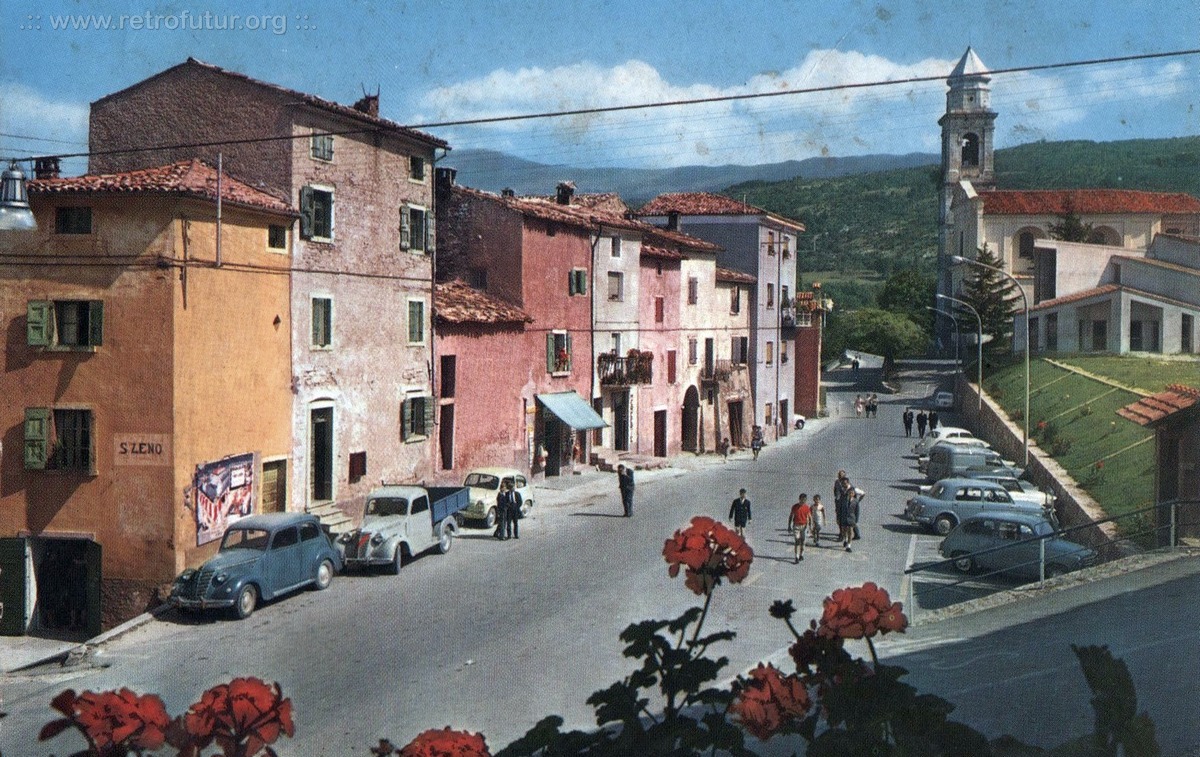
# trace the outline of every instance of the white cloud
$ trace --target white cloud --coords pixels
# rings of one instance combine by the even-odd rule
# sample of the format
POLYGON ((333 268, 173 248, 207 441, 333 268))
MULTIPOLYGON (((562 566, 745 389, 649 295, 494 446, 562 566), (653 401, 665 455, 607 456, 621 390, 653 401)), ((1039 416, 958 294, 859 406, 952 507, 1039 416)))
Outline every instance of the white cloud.
MULTIPOLYGON (((19 136, 0 136, 0 153, 7 157, 87 152, 89 104, 54 100, 25 85, 11 82, 0 82, 0 133, 19 136)), ((74 159, 63 167, 65 173, 80 173, 86 166, 86 158, 74 159)))

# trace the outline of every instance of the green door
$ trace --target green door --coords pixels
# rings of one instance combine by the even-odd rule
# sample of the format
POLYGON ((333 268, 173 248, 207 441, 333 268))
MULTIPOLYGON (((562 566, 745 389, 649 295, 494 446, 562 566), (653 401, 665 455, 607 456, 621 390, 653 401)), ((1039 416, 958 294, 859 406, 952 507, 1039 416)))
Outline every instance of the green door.
POLYGON ((2 538, 0 542, 0 635, 18 636, 25 635, 27 628, 27 617, 26 596, 28 579, 27 570, 27 552, 28 546, 26 538, 2 538))

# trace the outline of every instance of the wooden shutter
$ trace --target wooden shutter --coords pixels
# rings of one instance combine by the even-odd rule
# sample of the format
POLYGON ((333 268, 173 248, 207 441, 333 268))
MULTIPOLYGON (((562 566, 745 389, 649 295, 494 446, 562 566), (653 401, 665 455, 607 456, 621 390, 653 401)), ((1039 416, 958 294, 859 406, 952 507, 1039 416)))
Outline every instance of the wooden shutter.
POLYGON ((400 221, 400 249, 407 250, 411 248, 411 226, 408 208, 403 207, 399 209, 400 221))
POLYGON ((655 322, 660 323, 664 322, 664 299, 661 297, 655 297, 655 322))
POLYGON ((45 469, 47 465, 50 442, 50 423, 51 411, 47 408, 25 408, 25 414, 24 435, 25 439, 25 468, 38 470, 45 469))
POLYGON ((311 187, 305 186, 300 189, 300 229, 302 238, 309 239, 313 237, 314 231, 314 213, 313 190, 311 187))
POLYGON ((676 372, 677 354, 675 350, 669 350, 667 353, 667 384, 674 384, 676 381, 676 372))
POLYGON ((578 280, 576 286, 578 293, 582 295, 587 295, 587 270, 577 270, 576 273, 578 280))
POLYGON ((566 368, 567 371, 571 371, 572 357, 572 338, 569 333, 565 335, 566 349, 568 358, 566 368))
POLYGON ((103 342, 103 301, 91 301, 89 304, 89 327, 88 344, 91 346, 101 346, 103 342))
POLYGON ((434 424, 435 403, 432 396, 424 398, 424 434, 428 436, 432 436, 434 424))
POLYGON ((401 438, 406 439, 412 435, 412 422, 413 410, 411 400, 404 400, 402 403, 402 421, 401 438))
POLYGON ((568 272, 568 292, 569 296, 577 295, 577 285, 576 271, 572 270, 568 272))
POLYGON ((28 586, 27 567, 29 563, 27 553, 29 547, 27 538, 17 537, 0 539, 0 574, 5 579, 0 582, 0 635, 11 636, 23 636, 27 630, 28 615, 26 603, 26 594, 28 586))
POLYGON ((53 332, 53 303, 49 301, 28 301, 27 306, 27 345, 45 347, 51 344, 53 332))
POLYGON ((555 372, 555 340, 553 332, 546 335, 547 342, 546 345, 546 361, 547 371, 551 373, 555 372))

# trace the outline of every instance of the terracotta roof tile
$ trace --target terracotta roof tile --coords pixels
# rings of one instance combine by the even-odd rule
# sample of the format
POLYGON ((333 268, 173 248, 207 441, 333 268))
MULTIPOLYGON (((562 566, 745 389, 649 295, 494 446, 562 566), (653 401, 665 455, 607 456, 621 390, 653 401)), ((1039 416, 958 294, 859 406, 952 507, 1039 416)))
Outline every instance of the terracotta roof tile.
POLYGON ((437 284, 435 288, 434 307, 436 318, 449 323, 474 323, 489 324, 512 323, 530 323, 534 320, 520 308, 472 287, 462 281, 457 280, 449 282, 437 284))
POLYGON ((721 246, 678 231, 661 228, 646 224, 646 229, 644 239, 653 244, 664 245, 673 245, 684 250, 694 252, 710 252, 714 253, 724 250, 721 246))
POLYGON ((716 280, 720 282, 746 284, 754 284, 758 281, 754 276, 730 269, 725 268, 718 266, 716 269, 716 280))
POLYGON ((776 223, 801 231, 805 228, 803 224, 741 201, 720 195, 703 192, 663 193, 650 201, 636 213, 640 216, 663 216, 674 212, 683 215, 737 215, 766 216, 776 223))
POLYGON ((1119 286, 1115 284, 1105 284, 1100 286, 1079 291, 1049 300, 1045 300, 1035 305, 1030 307, 1030 311, 1037 311, 1056 307, 1061 305, 1111 293, 1120 290, 1119 286))
POLYGON ((1077 214, 1127 213, 1172 214, 1200 213, 1200 200, 1187 194, 1107 189, 1078 189, 1074 190, 984 190, 977 193, 983 201, 984 212, 993 215, 1063 215, 1070 210, 1077 214))
MULTIPOLYGON (((33 196, 103 193, 134 194, 158 193, 173 194, 213 201, 217 199, 217 170, 200 159, 193 158, 162 166, 110 174, 95 174, 76 177, 31 180, 28 184, 29 194, 33 196)), ((221 194, 223 202, 295 216, 295 210, 286 203, 225 173, 221 178, 221 194)))
POLYGON ((641 249, 642 257, 666 260, 684 260, 684 255, 678 251, 657 246, 643 242, 641 249))
POLYGON ((1117 410, 1117 414, 1142 426, 1152 426, 1175 414, 1195 406, 1200 399, 1200 389, 1178 384, 1171 384, 1165 391, 1146 397, 1117 410))

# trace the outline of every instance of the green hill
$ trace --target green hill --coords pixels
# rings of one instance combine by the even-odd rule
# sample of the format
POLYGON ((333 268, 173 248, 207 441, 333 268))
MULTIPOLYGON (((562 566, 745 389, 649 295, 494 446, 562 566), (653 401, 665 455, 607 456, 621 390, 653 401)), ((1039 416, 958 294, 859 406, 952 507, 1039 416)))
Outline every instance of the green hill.
MULTIPOLYGON (((907 268, 933 273, 936 261, 939 166, 932 165, 866 174, 809 180, 801 178, 775 182, 754 181, 731 186, 722 193, 805 223, 808 232, 801 238, 798 261, 802 271, 866 269, 885 276, 907 268)), ((996 151, 997 187, 1008 189, 1120 188, 1185 193, 1200 196, 1200 137, 1102 142, 1083 141, 1033 143, 996 151)))

